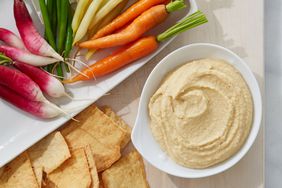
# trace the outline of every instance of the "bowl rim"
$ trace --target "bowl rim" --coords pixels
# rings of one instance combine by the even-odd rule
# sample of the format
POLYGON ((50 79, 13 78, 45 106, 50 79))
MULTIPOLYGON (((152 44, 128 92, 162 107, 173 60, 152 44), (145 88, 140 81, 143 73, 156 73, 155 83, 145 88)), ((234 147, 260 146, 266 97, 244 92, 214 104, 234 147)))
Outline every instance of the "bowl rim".
MULTIPOLYGON (((133 144, 146 161, 156 168, 166 173, 177 177, 186 178, 201 178, 210 176, 218 174, 223 172, 229 169, 239 162, 247 153, 253 145, 256 139, 260 129, 262 120, 262 99, 261 90, 259 86, 258 82, 252 71, 245 61, 241 58, 235 53, 225 47, 214 44, 208 43, 193 43, 179 48, 173 51, 163 58, 154 68, 151 72, 146 81, 143 88, 140 99, 139 104, 136 120, 133 128, 131 138, 133 144), (253 102, 253 108, 254 110, 252 126, 248 136, 244 143, 238 151, 229 158, 218 164, 223 166, 219 166, 215 165, 210 167, 216 168, 210 172, 203 172, 203 174, 199 175, 176 174, 161 167, 157 165, 140 151, 139 147, 136 143, 135 137, 134 137, 140 114, 141 108, 141 104, 144 100, 145 91, 148 87, 148 83, 151 78, 156 72, 162 64, 166 63, 167 59, 176 54, 180 51, 198 46, 205 47, 209 47, 216 48, 228 54, 237 60, 237 64, 241 64, 246 71, 243 75, 242 71, 235 67, 243 77, 250 90, 253 102), (250 82, 249 84, 245 78, 246 76, 249 77, 250 82), (254 91, 256 95, 256 99, 254 96, 254 91), (257 120, 257 122, 254 121, 257 120)), ((184 167, 185 168, 199 171, 203 171, 208 168, 200 169, 195 169, 184 167)), ((179 65, 175 65, 175 68, 179 67, 179 65)), ((171 160, 169 156, 166 154, 169 159, 171 160)), ((166 71, 167 74, 170 71, 166 71)), ((185 62, 182 63, 185 64, 185 62)))

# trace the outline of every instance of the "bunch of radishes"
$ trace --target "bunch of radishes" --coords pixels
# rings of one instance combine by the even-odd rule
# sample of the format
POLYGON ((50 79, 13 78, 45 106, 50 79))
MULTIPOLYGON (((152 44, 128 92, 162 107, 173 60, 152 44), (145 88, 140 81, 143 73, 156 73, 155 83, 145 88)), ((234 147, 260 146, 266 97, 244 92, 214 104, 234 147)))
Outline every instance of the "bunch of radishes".
POLYGON ((7 45, 0 45, 0 53, 4 54, 6 58, 4 62, 6 62, 10 60, 11 66, 0 65, 0 97, 21 109, 40 118, 52 118, 60 115, 65 112, 44 97, 43 92, 51 97, 57 98, 67 95, 64 87, 61 82, 43 70, 34 66, 42 66, 65 60, 40 36, 40 35, 34 26, 31 18, 23 0, 14 0, 14 15, 17 27, 20 33, 21 39, 9 30, 0 28, 0 40, 4 42, 7 45))

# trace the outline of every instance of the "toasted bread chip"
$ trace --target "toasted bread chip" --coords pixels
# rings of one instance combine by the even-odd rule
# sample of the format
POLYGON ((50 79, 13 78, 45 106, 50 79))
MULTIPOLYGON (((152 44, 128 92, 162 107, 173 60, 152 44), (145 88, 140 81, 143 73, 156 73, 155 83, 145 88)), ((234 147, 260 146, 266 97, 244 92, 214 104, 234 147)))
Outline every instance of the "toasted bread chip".
POLYGON ((73 187, 74 188, 88 188, 91 184, 91 178, 88 164, 85 152, 83 148, 82 148, 72 151, 71 154, 73 156, 66 161, 58 168, 49 174, 47 176, 48 180, 54 185, 58 188, 69 188, 73 187))
POLYGON ((86 157, 87 155, 88 164, 91 176, 91 180, 92 180, 91 184, 91 188, 99 188, 99 179, 97 170, 94 158, 93 159, 93 154, 90 146, 89 145, 84 148, 85 149, 86 157))
POLYGON ((148 188, 149 186, 146 177, 144 165, 142 158, 138 152, 136 151, 132 151, 132 152, 122 158, 108 169, 103 172, 102 175, 102 179, 104 187, 107 188, 148 188))
POLYGON ((42 178, 43 170, 47 173, 51 172, 57 168, 65 161, 69 158, 70 158, 70 152, 67 144, 60 132, 54 132, 47 136, 30 148, 27 151, 31 161, 32 166, 36 175, 37 181, 40 186, 41 186, 42 182, 42 178))
POLYGON ((33 172, 31 164, 29 159, 27 153, 23 153, 16 158, 12 161, 0 169, 0 187, 3 188, 38 188, 38 186, 34 172, 33 172))
POLYGON ((100 172, 99 176, 99 180, 100 184, 99 183, 99 188, 104 188, 103 182, 102 179, 102 174, 100 172))
POLYGON ((84 147, 88 145, 90 145, 95 161, 98 173, 108 168, 115 162, 119 159, 121 155, 120 152, 120 148, 118 147, 110 147, 105 145, 100 142, 94 137, 86 131, 79 128, 77 128, 70 131, 72 132, 66 131, 68 134, 64 135, 65 131, 61 131, 64 136, 69 146, 73 149, 84 147))
POLYGON ((130 126, 129 126, 114 112, 110 107, 106 106, 102 108, 102 111, 109 117, 110 117, 113 122, 117 124, 120 129, 125 133, 125 137, 124 138, 121 142, 121 147, 122 149, 125 148, 125 147, 129 142, 131 138, 131 130, 130 126))
POLYGON ((118 127, 110 118, 101 111, 94 105, 92 105, 87 108, 81 113, 76 116, 75 119, 79 120, 79 122, 71 121, 70 121, 63 127, 62 131, 64 135, 74 129, 78 127, 84 130, 90 134, 94 137, 100 142, 106 145, 111 146, 120 146, 122 141, 125 137, 126 136, 124 132, 120 129, 118 127))

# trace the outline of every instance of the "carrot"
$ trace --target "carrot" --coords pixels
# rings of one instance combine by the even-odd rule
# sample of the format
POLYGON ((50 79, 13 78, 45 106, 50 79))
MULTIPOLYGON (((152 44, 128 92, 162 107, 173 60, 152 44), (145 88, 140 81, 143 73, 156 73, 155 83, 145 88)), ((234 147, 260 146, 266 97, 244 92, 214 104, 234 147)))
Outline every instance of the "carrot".
MULTIPOLYGON (((113 19, 117 17, 125 7, 127 4, 129 0, 125 0, 120 3, 120 4, 115 7, 113 11, 112 11, 107 15, 105 17, 99 24, 97 24, 95 28, 90 32, 90 36, 91 36, 97 32, 97 31, 105 26, 110 23, 113 19)), ((88 51, 86 55, 85 54, 85 59, 88 60, 90 59, 92 55, 96 52, 96 49, 91 49, 93 50, 88 51)))
POLYGON ((172 2, 167 5, 157 5, 152 7, 143 13, 138 17, 128 26, 124 29, 117 33, 100 38, 83 42, 78 46, 82 48, 95 49, 108 48, 117 46, 129 43, 130 42, 134 41, 144 34, 146 32, 157 25, 163 22, 168 16, 171 12, 181 9, 185 7, 184 1, 176 1, 172 2))
POLYGON ((134 4, 130 7, 122 14, 115 19, 108 25, 103 28, 96 33, 92 39, 96 39, 107 35, 112 33, 118 29, 122 28, 124 26, 135 19, 137 17, 145 11, 152 7, 152 6, 164 3, 168 0, 141 0, 134 4))
POLYGON ((198 11, 197 12, 187 17, 180 22, 175 25, 156 37, 154 36, 144 37, 138 40, 132 44, 119 50, 115 52, 110 56, 103 59, 95 63, 88 68, 83 70, 82 72, 89 77, 86 77, 82 75, 78 75, 68 80, 65 80, 64 83, 71 83, 84 80, 88 80, 91 78, 95 78, 100 77, 113 72, 118 69, 153 52, 158 48, 158 42, 161 42, 169 38, 187 30, 207 22, 205 15, 202 12, 198 11))
POLYGON ((77 76, 70 80, 65 80, 64 83, 70 83, 79 81, 84 80, 88 80, 92 78, 99 77, 103 76, 120 68, 126 65, 131 62, 147 55, 152 51, 154 51, 158 46, 156 39, 152 36, 148 37, 146 37, 136 42, 128 47, 123 48, 118 50, 118 52, 115 52, 111 55, 99 61, 94 64, 89 68, 84 70, 83 73, 87 75, 89 78, 79 74, 77 76))

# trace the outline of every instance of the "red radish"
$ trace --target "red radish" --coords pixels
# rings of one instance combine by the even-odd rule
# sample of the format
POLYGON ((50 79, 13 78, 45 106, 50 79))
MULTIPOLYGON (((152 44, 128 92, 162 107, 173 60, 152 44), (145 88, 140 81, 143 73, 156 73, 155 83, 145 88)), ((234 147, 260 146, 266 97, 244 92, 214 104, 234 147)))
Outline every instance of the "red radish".
POLYGON ((59 80, 48 74, 48 73, 41 69, 24 63, 16 62, 13 64, 21 71, 30 77, 33 81, 37 83, 41 90, 48 95, 52 97, 57 98, 68 95, 65 91, 65 89, 63 85, 59 80))
POLYGON ((3 85, 10 88, 12 90, 29 100, 33 101, 46 102, 47 100, 42 93, 38 85, 26 75, 16 69, 5 66, 0 66, 0 85, 3 85))
POLYGON ((4 42, 10 46, 18 48, 23 50, 27 50, 26 49, 21 39, 12 32, 9 30, 2 28, 0 28, 0 40, 4 42))
POLYGON ((0 98, 2 98, 20 109, 33 115, 37 117, 47 119, 56 117, 62 114, 62 113, 59 109, 51 107, 49 104, 35 101, 31 101, 23 97, 16 93, 12 90, 7 87, 0 85, 0 98))
POLYGON ((34 66, 43 66, 51 64, 57 62, 58 60, 54 58, 41 56, 35 55, 17 48, 12 47, 3 45, 0 45, 0 52, 1 52, 12 59, 12 60, 17 61, 23 62, 34 66))
POLYGON ((0 66, 0 84, 1 88, 0 93, 0 97, 1 97, 14 105, 18 107, 39 117, 48 118, 56 117, 61 114, 69 115, 57 106, 46 99, 42 93, 38 85, 26 75, 18 70, 4 66, 0 66))
POLYGON ((14 15, 17 27, 23 41, 27 49, 31 52, 38 55, 47 56, 53 57, 60 61, 64 61, 64 59, 54 50, 38 32, 33 24, 33 22, 29 13, 23 0, 14 0, 14 15))

